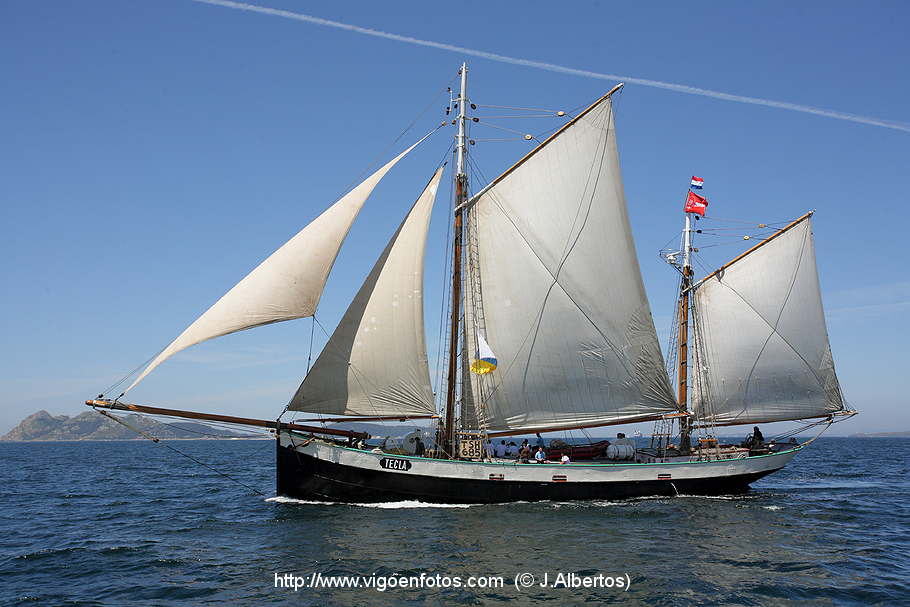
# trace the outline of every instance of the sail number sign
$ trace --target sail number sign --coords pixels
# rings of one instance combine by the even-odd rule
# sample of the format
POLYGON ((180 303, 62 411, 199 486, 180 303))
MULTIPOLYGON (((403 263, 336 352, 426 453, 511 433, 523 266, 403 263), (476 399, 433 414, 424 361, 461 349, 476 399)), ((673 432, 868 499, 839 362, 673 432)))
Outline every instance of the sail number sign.
POLYGON ((477 439, 468 439, 462 438, 460 441, 460 447, 459 451, 460 457, 467 459, 478 459, 482 458, 482 449, 481 440, 477 439))

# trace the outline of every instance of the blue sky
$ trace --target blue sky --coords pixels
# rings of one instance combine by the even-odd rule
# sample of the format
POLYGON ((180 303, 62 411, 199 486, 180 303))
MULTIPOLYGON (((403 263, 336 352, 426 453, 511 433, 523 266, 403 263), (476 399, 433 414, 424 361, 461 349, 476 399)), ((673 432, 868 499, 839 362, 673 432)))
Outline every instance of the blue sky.
MULTIPOLYGON (((67 415, 156 352, 262 259, 312 219, 387 151, 390 143, 448 85, 462 59, 470 61, 470 96, 478 103, 571 110, 609 89, 611 82, 513 65, 188 0, 51 2, 9 0, 0 5, 3 137, 0 142, 6 234, 1 242, 5 347, 0 355, 0 433, 39 408, 67 415)), ((905 355, 910 288, 905 255, 909 132, 629 84, 616 104, 621 158, 638 251, 656 322, 664 335, 674 297, 675 276, 655 254, 681 228, 680 205, 690 174, 704 177, 712 215, 760 222, 798 216, 813 207, 821 278, 835 360, 845 394, 864 413, 838 431, 910 430, 905 355)), ((908 123, 908 4, 900 2, 636 3, 461 3, 459 12, 430 3, 310 3, 273 0, 264 5, 433 41, 597 72, 622 74, 908 123)), ((293 392, 306 368, 309 319, 230 336, 189 350, 160 367, 130 394, 137 402, 273 418, 293 392)), ((373 262, 451 141, 448 128, 419 148, 376 189, 347 240, 320 307, 319 319, 330 331, 373 262)), ((434 359, 447 217, 437 212, 431 227, 426 288, 430 359, 434 359)), ((525 142, 480 142, 470 152, 488 178, 529 149, 525 142)), ((415 140, 443 118, 441 97, 393 150, 415 140)), ((535 134, 559 124, 550 118, 495 123, 535 134)), ((709 266, 737 253, 739 243, 704 254, 709 266)), ((510 136, 477 127, 475 138, 510 136)))

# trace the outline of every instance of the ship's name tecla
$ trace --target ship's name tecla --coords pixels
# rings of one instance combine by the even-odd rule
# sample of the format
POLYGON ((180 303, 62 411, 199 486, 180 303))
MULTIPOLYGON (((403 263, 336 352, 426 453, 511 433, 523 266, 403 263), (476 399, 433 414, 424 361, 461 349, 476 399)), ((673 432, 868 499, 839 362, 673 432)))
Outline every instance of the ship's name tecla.
POLYGON ((412 465, 410 461, 402 459, 382 458, 380 461, 380 466, 387 469, 407 471, 411 469, 412 465))

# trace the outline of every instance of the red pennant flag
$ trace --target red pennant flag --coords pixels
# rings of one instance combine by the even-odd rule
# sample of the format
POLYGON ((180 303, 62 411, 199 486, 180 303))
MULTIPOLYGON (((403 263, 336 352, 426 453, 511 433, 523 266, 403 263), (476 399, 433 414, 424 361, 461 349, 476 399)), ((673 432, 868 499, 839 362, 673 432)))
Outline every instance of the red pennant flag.
POLYGON ((708 202, 706 198, 689 191, 684 210, 685 213, 695 213, 704 216, 708 202))

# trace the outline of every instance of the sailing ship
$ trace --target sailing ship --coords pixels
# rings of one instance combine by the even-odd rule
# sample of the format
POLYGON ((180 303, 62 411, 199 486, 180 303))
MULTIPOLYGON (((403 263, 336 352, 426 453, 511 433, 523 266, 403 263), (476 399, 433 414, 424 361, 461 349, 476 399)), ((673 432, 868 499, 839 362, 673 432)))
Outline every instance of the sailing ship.
POLYGON ((581 111, 490 183, 471 194, 466 169, 470 99, 467 94, 467 64, 460 66, 460 90, 452 100, 454 135, 454 205, 445 366, 446 376, 437 398, 431 382, 424 331, 424 254, 430 217, 445 165, 434 168, 428 182, 399 225, 316 360, 275 421, 166 409, 122 402, 127 392, 173 355, 203 341, 263 325, 313 316, 342 243, 358 214, 380 179, 429 135, 395 157, 337 201, 246 276, 159 353, 116 399, 100 396, 85 403, 101 411, 119 410, 267 427, 275 433, 278 494, 307 500, 361 502, 409 500, 464 503, 637 497, 656 495, 737 493, 788 464, 807 444, 752 441, 746 445, 721 444, 716 437, 718 426, 797 420, 826 427, 849 414, 834 369, 822 306, 809 212, 698 281, 691 266, 693 212, 686 212, 681 249, 665 256, 681 274, 674 343, 664 361, 636 255, 620 170, 612 99, 621 83, 581 111), (496 457, 487 450, 493 439, 653 421, 650 446, 589 444, 586 459, 542 463, 496 457), (408 422, 431 419, 436 437, 426 450, 371 444, 369 434, 344 428, 341 421, 408 422), (283 421, 287 413, 310 416, 283 421))

